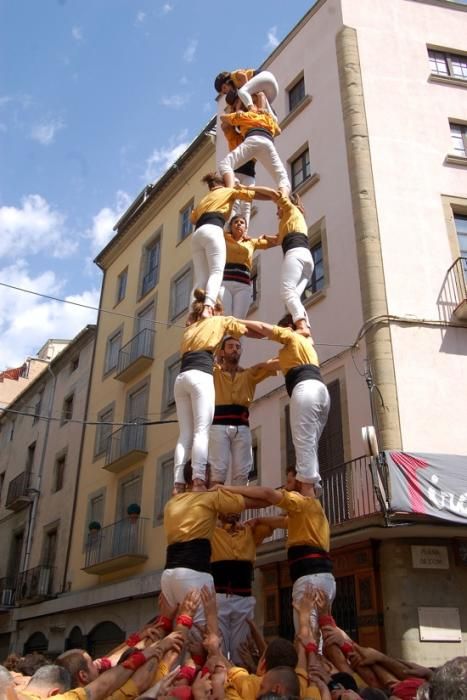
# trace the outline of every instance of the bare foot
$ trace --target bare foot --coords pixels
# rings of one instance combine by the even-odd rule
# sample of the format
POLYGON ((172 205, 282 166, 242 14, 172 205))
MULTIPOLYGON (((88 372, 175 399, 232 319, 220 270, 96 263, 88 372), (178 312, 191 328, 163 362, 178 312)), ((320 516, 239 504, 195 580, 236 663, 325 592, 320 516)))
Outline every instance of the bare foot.
POLYGON ((202 314, 202 318, 204 318, 204 319, 212 317, 213 313, 211 312, 213 311, 211 306, 204 305, 203 311, 202 314))

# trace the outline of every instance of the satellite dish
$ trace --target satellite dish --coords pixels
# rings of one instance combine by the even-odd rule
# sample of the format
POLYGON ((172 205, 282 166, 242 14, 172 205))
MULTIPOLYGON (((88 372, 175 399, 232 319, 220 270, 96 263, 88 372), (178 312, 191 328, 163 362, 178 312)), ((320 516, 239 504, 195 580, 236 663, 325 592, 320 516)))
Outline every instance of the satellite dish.
POLYGON ((361 430, 362 430, 362 438, 365 448, 365 454, 375 457, 379 454, 379 450, 378 443, 374 426, 370 425, 371 426, 363 426, 361 430))

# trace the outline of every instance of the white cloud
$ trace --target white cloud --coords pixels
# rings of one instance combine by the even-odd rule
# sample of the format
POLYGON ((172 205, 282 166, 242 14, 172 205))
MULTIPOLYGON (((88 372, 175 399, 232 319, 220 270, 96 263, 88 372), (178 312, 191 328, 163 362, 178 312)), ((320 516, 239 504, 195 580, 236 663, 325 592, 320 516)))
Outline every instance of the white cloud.
POLYGON ((51 119, 42 121, 42 122, 34 126, 31 131, 31 138, 36 141, 37 141, 43 145, 48 145, 52 144, 58 131, 64 128, 64 124, 62 120, 57 118, 53 118, 51 119))
POLYGON ((276 48, 279 44, 279 40, 277 36, 277 26, 273 26, 268 30, 267 35, 267 42, 264 47, 264 48, 268 50, 272 50, 276 48))
POLYGON ((135 23, 138 24, 143 24, 146 18, 146 13, 143 11, 138 11, 136 17, 135 23))
POLYGON ((117 221, 131 203, 132 200, 129 194, 123 191, 118 191, 116 195, 116 200, 114 206, 110 207, 104 207, 93 217, 92 226, 85 232, 85 237, 91 240, 91 254, 95 257, 105 246, 115 234, 113 228, 117 221))
POLYGON ((183 54, 183 59, 188 63, 189 63, 193 62, 197 48, 198 44, 198 40, 194 39, 192 39, 189 43, 183 54))
POLYGON ((165 15, 169 13, 173 10, 173 4, 167 2, 162 6, 161 11, 163 15, 165 15))
POLYGON ((73 26, 71 32, 73 38, 76 42, 80 42, 84 39, 83 38, 82 28, 78 26, 73 26))
MULTIPOLYGON (((96 312, 43 298, 19 291, 1 287, 0 300, 0 331, 2 339, 0 346, 0 369, 21 365, 27 356, 34 355, 48 338, 73 338, 86 324, 96 322, 96 312)), ((0 270, 0 278, 2 282, 48 295, 62 297, 64 281, 60 281, 52 270, 48 270, 35 276, 30 271, 26 262, 20 259, 13 264, 0 270)), ((99 303, 99 289, 95 288, 74 295, 64 296, 65 299, 97 307, 99 303)))
POLYGON ((50 252, 53 257, 60 258, 65 257, 75 251, 77 246, 65 226, 66 217, 59 210, 53 209, 43 197, 37 194, 31 194, 23 197, 20 208, 12 206, 0 206, 0 257, 14 257, 19 254, 24 255, 32 255, 44 251, 50 252))
POLYGON ((159 178, 182 154, 190 143, 186 140, 187 130, 183 130, 179 135, 170 139, 168 146, 159 149, 155 149, 146 162, 146 168, 143 178, 147 181, 153 182, 159 178))
POLYGON ((161 98, 160 102, 163 106, 176 109, 179 109, 189 102, 190 98, 190 94, 176 94, 169 96, 165 96, 161 98))

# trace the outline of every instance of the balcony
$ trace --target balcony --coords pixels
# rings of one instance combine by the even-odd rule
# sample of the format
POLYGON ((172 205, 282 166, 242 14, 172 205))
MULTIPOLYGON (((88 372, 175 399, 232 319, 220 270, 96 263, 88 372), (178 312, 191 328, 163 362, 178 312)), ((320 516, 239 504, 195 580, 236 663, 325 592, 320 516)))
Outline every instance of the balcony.
POLYGON ((15 601, 15 590, 16 586, 14 577, 6 577, 0 580, 0 612, 5 612, 14 607, 15 601))
POLYGON ((119 353, 115 379, 126 382, 132 379, 139 373, 143 371, 149 367, 153 361, 154 355, 154 331, 147 328, 142 330, 125 345, 121 349, 119 353))
POLYGON ((87 574, 104 574, 143 563, 148 558, 145 537, 147 518, 135 517, 130 516, 89 534, 85 551, 85 563, 83 569, 87 574))
POLYGON ((447 272, 444 293, 447 298, 447 302, 453 307, 453 316, 460 321, 467 321, 467 257, 459 257, 451 266, 447 272))
POLYGON ((46 565, 41 565, 18 574, 16 586, 16 603, 20 604, 28 604, 42 601, 52 596, 53 577, 54 567, 46 565))
POLYGON ((147 455, 147 451, 145 447, 146 439, 146 425, 137 423, 123 426, 108 437, 104 468, 114 473, 118 473, 124 469, 135 464, 147 455))
POLYGON ((323 491, 322 504, 331 526, 380 512, 381 510, 375 491, 370 466, 370 458, 363 456, 326 470, 322 475, 323 491))
POLYGON ((13 511, 18 511, 27 506, 32 500, 32 496, 30 487, 31 475, 29 471, 24 471, 12 480, 10 481, 6 498, 5 505, 6 508, 13 511))

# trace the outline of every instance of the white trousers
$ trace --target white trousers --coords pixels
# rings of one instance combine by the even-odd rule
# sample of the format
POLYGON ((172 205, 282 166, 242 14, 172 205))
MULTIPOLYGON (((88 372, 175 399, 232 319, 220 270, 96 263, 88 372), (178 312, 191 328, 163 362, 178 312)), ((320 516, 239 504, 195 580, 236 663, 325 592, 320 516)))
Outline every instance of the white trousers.
POLYGON ((265 136, 257 135, 253 135, 247 137, 242 143, 224 157, 219 164, 219 172, 222 177, 227 173, 231 173, 237 168, 253 158, 255 158, 263 165, 273 178, 278 188, 282 188, 290 192, 291 187, 287 172, 278 154, 273 141, 265 136))
MULTIPOLYGON (((251 211, 251 202, 243 200, 237 199, 234 203, 231 214, 231 219, 235 216, 244 216, 246 223, 247 230, 248 229, 251 211)), ((242 185, 246 187, 251 186, 255 184, 255 177, 250 176, 243 173, 235 173, 235 176, 242 185)))
MULTIPOLYGON (((217 300, 222 282, 223 274, 226 258, 226 247, 222 227, 212 224, 204 224, 194 231, 192 235, 193 279, 193 291, 198 287, 206 291, 206 305, 214 306, 217 300)), ((192 291, 191 300, 195 298, 192 291)))
POLYGON ((253 106, 253 101, 252 96, 260 92, 263 92, 267 100, 267 109, 276 120, 276 116, 270 107, 270 103, 274 101, 278 94, 279 90, 278 84, 274 75, 268 71, 261 71, 237 90, 238 95, 245 107, 250 108, 253 106))
POLYGON ((248 475, 253 466, 251 431, 248 426, 211 425, 209 440, 209 462, 211 466, 211 480, 225 483, 229 466, 231 463, 231 484, 236 485, 247 485, 248 475))
MULTIPOLYGON (((335 598, 336 592, 336 582, 332 573, 318 573, 303 576, 297 579, 293 585, 292 594, 292 599, 293 603, 297 603, 302 597, 307 587, 311 585, 315 588, 321 589, 326 595, 331 605, 335 598)), ((310 623, 313 626, 318 624, 318 614, 316 608, 313 608, 310 615, 310 623)), ((299 617, 297 611, 293 608, 294 627, 297 635, 299 631, 299 617)))
POLYGON ((239 645, 246 640, 250 632, 246 619, 253 619, 256 600, 253 596, 242 596, 216 593, 219 628, 221 633, 223 650, 224 656, 228 656, 235 666, 237 666, 243 663, 238 653, 239 645))
MULTIPOLYGON (((192 569, 181 567, 170 569, 165 569, 162 574, 161 579, 161 591, 167 600, 170 606, 175 606, 182 603, 188 592, 194 589, 201 589, 205 584, 210 588, 214 588, 214 582, 211 574, 196 571, 192 569)), ((200 603, 193 617, 193 622, 202 626, 206 624, 204 610, 204 606, 200 603)))
POLYGON ((304 319, 308 322, 308 318, 306 310, 301 300, 301 297, 310 281, 314 268, 314 264, 311 252, 308 248, 302 247, 298 247, 288 250, 283 259, 281 270, 281 298, 292 317, 294 322, 300 319, 304 319))
POLYGON ((224 311, 224 316, 233 316, 238 319, 245 319, 252 300, 252 286, 244 283, 233 281, 223 281, 219 295, 223 303, 224 311))
POLYGON ((193 478, 204 479, 208 457, 209 432, 214 413, 215 395, 213 376, 200 370, 192 369, 178 374, 174 386, 174 395, 179 426, 179 435, 174 454, 174 482, 179 483, 184 483, 183 468, 191 453, 193 473, 193 478))
POLYGON ((315 379, 307 379, 300 382, 294 387, 290 401, 290 425, 296 456, 296 463, 297 479, 303 483, 320 484, 320 480, 318 456, 318 447, 319 439, 326 424, 330 406, 330 399, 328 389, 324 383, 315 379))

